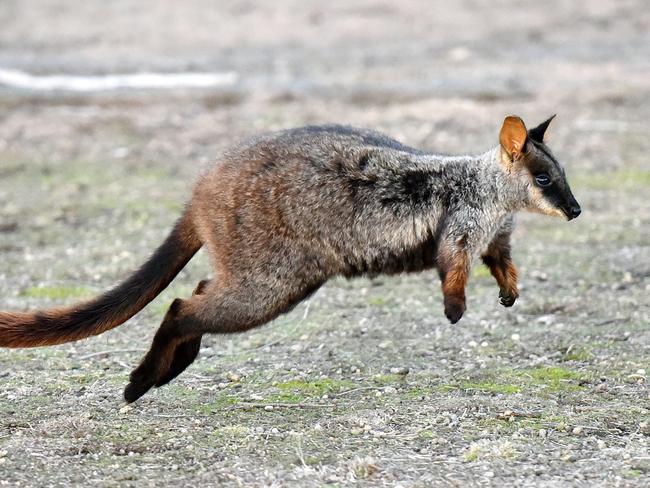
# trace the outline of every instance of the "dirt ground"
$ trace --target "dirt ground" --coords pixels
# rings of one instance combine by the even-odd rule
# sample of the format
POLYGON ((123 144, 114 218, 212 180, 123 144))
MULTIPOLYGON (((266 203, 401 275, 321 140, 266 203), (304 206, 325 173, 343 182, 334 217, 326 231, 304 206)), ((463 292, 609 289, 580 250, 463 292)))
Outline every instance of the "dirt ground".
POLYGON ((44 349, 0 350, 0 486, 649 486, 650 480, 650 298, 650 16, 645 1, 518 2, 342 1, 221 2, 80 2, 4 0, 0 5, 0 68, 22 69, 34 75, 196 71, 237 73, 238 83, 213 90, 123 91, 85 94, 22 91, 0 86, 0 309, 22 310, 48 307, 87 298, 124 278, 162 241, 190 192, 193 179, 233 141, 259 131, 332 121, 380 129, 410 145, 445 153, 481 152, 495 145, 502 117, 515 112, 534 125, 555 112, 550 145, 564 165, 584 214, 572 223, 535 215, 520 215, 513 251, 521 273, 521 300, 510 310, 498 305, 497 288, 484 268, 476 266, 468 293, 468 312, 459 324, 450 327, 444 317, 438 280, 434 273, 367 280, 334 280, 290 314, 247 334, 205 338, 199 360, 177 380, 126 407, 121 396, 128 374, 145 351, 167 305, 210 273, 201 253, 157 300, 124 326, 94 339, 44 349))

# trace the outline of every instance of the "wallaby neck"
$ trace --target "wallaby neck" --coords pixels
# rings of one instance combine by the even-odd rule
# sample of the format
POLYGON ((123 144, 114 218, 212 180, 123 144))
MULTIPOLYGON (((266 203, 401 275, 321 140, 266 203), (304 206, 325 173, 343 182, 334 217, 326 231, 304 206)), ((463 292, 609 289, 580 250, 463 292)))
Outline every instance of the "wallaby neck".
POLYGON ((441 179, 445 187, 462 193, 465 201, 477 200, 497 210, 501 210, 503 214, 516 212, 525 208, 528 204, 527 189, 520 179, 508 172, 502 163, 501 147, 497 146, 483 153, 476 155, 455 155, 451 156, 432 154, 427 154, 412 156, 430 173, 432 184, 437 179, 441 179))

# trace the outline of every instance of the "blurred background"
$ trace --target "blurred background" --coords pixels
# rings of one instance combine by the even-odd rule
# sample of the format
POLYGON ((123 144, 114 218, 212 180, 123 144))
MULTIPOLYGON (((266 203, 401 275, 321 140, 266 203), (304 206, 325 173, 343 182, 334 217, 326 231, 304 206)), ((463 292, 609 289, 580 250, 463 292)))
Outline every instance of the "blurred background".
POLYGON ((514 254, 522 275, 522 298, 511 311, 497 306, 497 288, 483 268, 477 268, 468 295, 469 313, 455 329, 445 323, 435 275, 329 283, 305 306, 267 327, 243 336, 205 339, 200 362, 173 384, 148 396, 132 410, 121 410, 120 391, 172 297, 187 295, 208 272, 206 256, 198 256, 165 294, 129 324, 96 339, 42 350, 0 351, 0 482, 27 483, 35 472, 45 484, 80 484, 102 480, 156 485, 217 480, 226 483, 308 486, 364 480, 370 484, 415 486, 419 483, 541 483, 599 481, 611 485, 648 483, 648 371, 650 264, 650 12, 646 1, 338 1, 113 1, 1 0, 0 15, 0 309, 43 308, 86 298, 120 280, 158 245, 181 210, 196 176, 230 144, 253 133, 314 123, 335 122, 379 129, 407 144, 440 153, 478 153, 496 145, 503 117, 517 113, 532 127, 556 112, 548 143, 564 166, 584 214, 572 223, 522 214, 515 236, 514 254), (338 410, 281 410, 273 414, 228 409, 244 401, 329 403, 343 390, 352 392, 337 399, 338 410), (533 417, 499 416, 505 411, 534 412, 533 417), (406 380, 390 372, 409 367, 406 380))

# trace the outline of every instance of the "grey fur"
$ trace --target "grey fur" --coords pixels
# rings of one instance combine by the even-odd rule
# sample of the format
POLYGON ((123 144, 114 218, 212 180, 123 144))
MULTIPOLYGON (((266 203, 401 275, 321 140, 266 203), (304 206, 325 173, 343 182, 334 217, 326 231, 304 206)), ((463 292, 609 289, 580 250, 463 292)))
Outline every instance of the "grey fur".
MULTIPOLYGON (((244 171, 250 161, 265 160, 271 167, 267 173, 254 176, 260 180, 286 181, 286 194, 276 196, 278 208, 283 210, 284 224, 294 232, 310 237, 329 258, 328 274, 359 275, 421 270, 435 265, 425 254, 433 255, 440 242, 463 239, 473 258, 483 253, 501 227, 512 229, 512 213, 529 206, 527 183, 508 175, 500 164, 501 152, 498 147, 477 156, 444 156, 427 153, 404 145, 378 132, 344 126, 331 125, 300 128, 257 137, 237 147, 211 169, 201 186, 212 191, 214 180, 224 173, 244 171)), ((246 217, 240 219, 241 231, 256 237, 257 211, 242 201, 240 210, 246 217)), ((260 238, 268 239, 265 232, 260 238)))

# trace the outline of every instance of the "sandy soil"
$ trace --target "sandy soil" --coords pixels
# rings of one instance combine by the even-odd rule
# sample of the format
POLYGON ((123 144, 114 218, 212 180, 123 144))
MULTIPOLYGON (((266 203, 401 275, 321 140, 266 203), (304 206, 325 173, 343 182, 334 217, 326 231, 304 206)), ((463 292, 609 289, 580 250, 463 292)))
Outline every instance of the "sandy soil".
POLYGON ((515 257, 521 271, 522 297, 512 310, 498 306, 496 286, 483 268, 476 267, 469 291, 468 313, 456 327, 446 324, 435 274, 331 282, 289 315, 248 334, 205 339, 199 360, 178 380, 126 408, 120 396, 128 374, 145 350, 166 306, 176 296, 185 296, 210 270, 200 254, 161 297, 123 327, 97 338, 47 349, 0 351, 0 486, 489 486, 647 486, 650 482, 650 392, 645 381, 650 370, 650 137, 650 17, 644 1, 354 2, 223 2, 76 2, 4 0, 0 9, 0 66, 40 74, 96 75, 148 71, 236 72, 239 82, 213 90, 124 91, 90 94, 27 92, 0 86, 0 309, 45 308, 91 296, 123 278, 159 244, 181 209, 195 176, 234 140, 264 130, 332 121, 380 129, 411 145, 446 153, 480 152, 494 145, 503 115, 516 112, 532 125, 557 112, 550 145, 564 163, 584 214, 573 223, 522 214, 515 236, 515 257))

